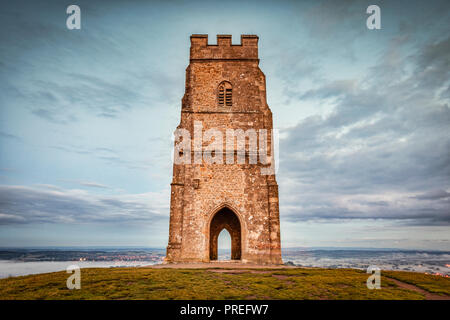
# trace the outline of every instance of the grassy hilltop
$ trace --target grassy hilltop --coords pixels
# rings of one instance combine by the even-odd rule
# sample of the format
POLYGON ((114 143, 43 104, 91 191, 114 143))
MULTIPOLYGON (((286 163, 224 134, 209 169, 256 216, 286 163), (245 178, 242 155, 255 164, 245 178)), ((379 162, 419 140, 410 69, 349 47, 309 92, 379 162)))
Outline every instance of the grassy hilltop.
POLYGON ((240 299, 450 299, 450 279, 442 277, 409 272, 382 271, 381 290, 369 290, 366 286, 366 281, 369 275, 362 271, 353 269, 321 269, 317 268, 307 269, 301 268, 279 269, 236 269, 228 268, 206 269, 174 269, 142 267, 143 268, 101 268, 81 269, 81 290, 69 290, 66 286, 66 281, 70 274, 63 272, 50 273, 9 278, 0 280, 0 299, 225 299, 229 300, 240 299))

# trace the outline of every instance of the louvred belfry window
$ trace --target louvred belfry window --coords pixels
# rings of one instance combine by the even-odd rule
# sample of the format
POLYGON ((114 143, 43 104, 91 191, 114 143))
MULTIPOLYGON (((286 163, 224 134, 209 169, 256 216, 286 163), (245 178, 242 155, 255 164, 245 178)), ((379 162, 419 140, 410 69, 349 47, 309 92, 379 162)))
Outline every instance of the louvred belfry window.
POLYGON ((224 106, 231 107, 232 105, 232 87, 230 83, 225 81, 220 84, 218 90, 218 102, 219 106, 224 106))

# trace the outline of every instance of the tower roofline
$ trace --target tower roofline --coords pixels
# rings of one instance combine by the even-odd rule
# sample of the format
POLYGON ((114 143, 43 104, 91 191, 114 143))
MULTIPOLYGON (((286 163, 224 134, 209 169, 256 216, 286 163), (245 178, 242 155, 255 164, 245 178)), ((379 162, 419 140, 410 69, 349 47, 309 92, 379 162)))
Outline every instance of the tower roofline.
POLYGON ((219 59, 232 60, 241 59, 245 60, 252 59, 258 59, 258 41, 259 37, 256 35, 241 35, 240 40, 241 38, 240 44, 232 44, 232 35, 227 35, 223 34, 217 35, 217 44, 208 44, 208 34, 193 34, 190 38, 191 42, 190 57, 191 60, 202 59, 219 59))
POLYGON ((193 34, 190 36, 191 42, 191 46, 193 45, 212 46, 217 46, 221 45, 221 41, 220 40, 226 39, 230 39, 230 41, 229 45, 234 46, 257 46, 258 41, 259 37, 256 35, 252 35, 244 34, 240 36, 240 44, 231 44, 232 35, 226 34, 219 34, 216 36, 217 42, 217 44, 208 44, 208 40, 209 36, 208 34, 193 34))

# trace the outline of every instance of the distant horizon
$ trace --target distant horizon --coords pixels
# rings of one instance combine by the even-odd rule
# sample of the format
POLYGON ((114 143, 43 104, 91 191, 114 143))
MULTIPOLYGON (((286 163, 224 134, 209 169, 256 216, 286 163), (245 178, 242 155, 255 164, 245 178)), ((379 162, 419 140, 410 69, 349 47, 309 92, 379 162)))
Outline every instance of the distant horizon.
MULTIPOLYGON (((450 252, 450 250, 438 249, 402 248, 378 247, 344 247, 322 246, 312 246, 308 247, 302 246, 295 247, 281 247, 282 251, 284 250, 295 249, 300 250, 304 249, 327 250, 371 250, 369 251, 375 250, 390 251, 388 250, 397 251, 416 251, 439 252, 450 252)), ((53 249, 57 250, 68 249, 129 249, 166 250, 166 247, 158 247, 136 246, 26 246, 18 247, 4 246, 0 246, 0 250, 11 249, 53 249)), ((230 250, 230 248, 219 248, 219 250, 230 250)))

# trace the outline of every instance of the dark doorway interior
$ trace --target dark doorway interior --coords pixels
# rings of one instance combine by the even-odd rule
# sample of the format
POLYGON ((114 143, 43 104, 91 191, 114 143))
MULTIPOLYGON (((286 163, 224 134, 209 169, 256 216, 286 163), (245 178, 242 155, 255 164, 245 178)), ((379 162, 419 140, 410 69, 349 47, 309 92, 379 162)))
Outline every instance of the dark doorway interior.
POLYGON ((241 260, 241 228, 239 220, 236 214, 231 210, 227 208, 223 208, 217 212, 211 221, 210 230, 210 260, 218 260, 218 237, 221 231, 225 229, 229 232, 231 239, 231 260, 241 260))

